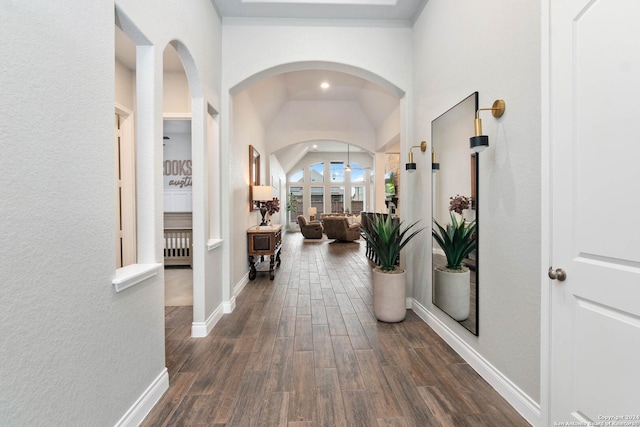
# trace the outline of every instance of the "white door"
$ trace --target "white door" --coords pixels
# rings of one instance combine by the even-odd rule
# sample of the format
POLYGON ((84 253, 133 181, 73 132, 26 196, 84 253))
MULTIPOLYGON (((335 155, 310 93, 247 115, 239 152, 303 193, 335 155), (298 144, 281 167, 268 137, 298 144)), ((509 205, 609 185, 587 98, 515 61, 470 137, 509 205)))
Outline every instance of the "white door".
POLYGON ((553 269, 562 268, 566 273, 566 280, 550 280, 550 321, 549 408, 549 424, 571 421, 604 425, 615 417, 628 424, 607 424, 640 426, 640 0, 553 0, 548 2, 550 9, 549 133, 551 166, 551 261, 553 269))
POLYGON ((133 114, 120 107, 116 107, 115 122, 115 181, 116 245, 116 264, 118 268, 136 263, 137 256, 136 217, 135 148, 133 133, 133 114))

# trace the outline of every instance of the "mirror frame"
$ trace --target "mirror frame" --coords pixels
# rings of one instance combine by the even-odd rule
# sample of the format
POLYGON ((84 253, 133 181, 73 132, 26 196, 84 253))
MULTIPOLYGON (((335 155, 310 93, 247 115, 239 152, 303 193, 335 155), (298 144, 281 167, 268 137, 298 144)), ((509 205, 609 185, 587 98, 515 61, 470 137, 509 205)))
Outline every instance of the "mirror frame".
POLYGON ((253 199, 253 189, 254 185, 260 185, 260 153, 251 145, 249 145, 249 210, 252 211, 259 209, 259 205, 255 203, 253 199))
MULTIPOLYGON (((478 193, 479 183, 479 155, 470 150, 468 137, 473 136, 475 115, 479 107, 478 102, 478 92, 474 92, 431 121, 431 131, 432 147, 437 158, 438 154, 437 146, 442 148, 442 144, 452 143, 465 145, 460 150, 465 149, 469 151, 470 159, 469 163, 464 162, 455 167, 462 168, 470 167, 470 194, 464 194, 472 197, 470 209, 474 211, 476 223, 476 239, 479 243, 480 230, 478 193), (458 107, 466 107, 465 102, 473 101, 473 109, 468 117, 462 117, 455 123, 450 123, 456 128, 440 128, 449 125, 448 121, 452 117, 447 115, 453 113, 466 114, 466 110, 461 112, 454 110, 458 107), (464 135, 464 138, 458 138, 454 141, 439 141, 441 135, 448 130, 464 135), (438 121, 441 121, 440 127, 438 121)), ((471 296, 475 301, 470 301, 470 313, 468 318, 457 322, 474 335, 478 336, 479 332, 479 246, 477 243, 475 251, 475 266, 471 266, 470 287, 475 283, 475 293, 472 287, 471 296)), ((435 268, 434 249, 437 245, 432 236, 432 304, 440 309, 435 303, 434 292, 435 287, 433 282, 435 268)), ((437 196, 435 186, 432 189, 432 219, 433 221, 437 204, 433 202, 437 196)), ((447 166, 440 163, 440 169, 436 169, 436 179, 447 166)), ((455 194, 445 195, 440 202, 447 201, 449 196, 454 196, 455 194)), ((441 309, 443 313, 450 315, 445 311, 441 309)), ((471 110, 471 106, 467 107, 471 110)))

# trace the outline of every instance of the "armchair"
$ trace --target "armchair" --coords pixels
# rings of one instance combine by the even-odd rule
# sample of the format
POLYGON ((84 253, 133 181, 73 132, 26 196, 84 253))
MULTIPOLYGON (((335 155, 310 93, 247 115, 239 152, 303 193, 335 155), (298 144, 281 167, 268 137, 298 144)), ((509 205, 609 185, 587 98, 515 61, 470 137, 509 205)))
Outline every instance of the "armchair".
POLYGON ((360 223, 354 223, 350 224, 348 218, 344 216, 337 216, 335 217, 324 217, 323 222, 324 228, 328 238, 343 241, 352 241, 360 239, 360 223))
POLYGON ((306 238, 314 239, 318 239, 322 238, 323 232, 323 225, 319 222, 310 222, 308 223, 306 219, 303 215, 298 215, 297 219, 302 235, 306 238))

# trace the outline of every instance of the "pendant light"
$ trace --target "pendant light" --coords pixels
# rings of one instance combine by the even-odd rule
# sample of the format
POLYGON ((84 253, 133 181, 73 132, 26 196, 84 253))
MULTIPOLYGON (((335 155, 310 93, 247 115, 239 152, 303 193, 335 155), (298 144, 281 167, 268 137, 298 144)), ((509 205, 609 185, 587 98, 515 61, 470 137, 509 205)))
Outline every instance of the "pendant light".
POLYGON ((348 154, 348 158, 347 163, 345 167, 345 171, 351 172, 350 157, 350 148, 349 150, 350 145, 348 144, 347 143, 348 154))

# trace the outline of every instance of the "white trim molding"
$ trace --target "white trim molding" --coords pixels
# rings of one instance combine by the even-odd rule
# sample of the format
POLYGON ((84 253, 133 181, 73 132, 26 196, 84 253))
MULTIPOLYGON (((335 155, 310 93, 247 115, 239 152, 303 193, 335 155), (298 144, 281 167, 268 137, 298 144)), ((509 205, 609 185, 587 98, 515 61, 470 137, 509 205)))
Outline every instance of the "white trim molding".
POLYGON ((205 322, 192 322, 192 331, 191 336, 194 338, 200 338, 208 336, 208 335, 222 317, 224 313, 223 309, 223 305, 219 305, 213 312, 205 322))
POLYGON ((160 374, 143 393, 125 414, 115 425, 117 427, 121 427, 138 426, 144 419, 155 405, 169 388, 169 378, 167 368, 165 368, 160 374))
POLYGON ((157 275, 159 270, 163 264, 159 263, 152 264, 133 264, 117 269, 112 283, 116 292, 120 292, 126 289, 142 282, 157 275))
POLYGON ((234 286, 233 293, 234 299, 241 293, 249 282, 249 273, 247 272, 238 283, 234 286))
POLYGON ((191 336, 195 338, 206 337, 211 331, 222 317, 225 314, 232 313, 236 306, 236 296, 241 293, 248 282, 248 272, 234 288, 232 298, 218 306, 205 322, 192 322, 192 332, 191 336))
POLYGON ((235 310, 236 304, 236 299, 235 294, 230 300, 223 303, 223 310, 225 314, 227 314, 231 313, 235 310))
POLYGON ((541 410, 540 405, 536 402, 473 348, 463 340, 450 328, 430 312, 422 305, 414 299, 412 308, 414 312, 432 328, 455 351, 483 378, 517 411, 531 424, 535 426, 540 425, 541 410))
POLYGON ((208 251, 212 251, 214 249, 222 246, 223 240, 224 239, 209 239, 207 243, 207 249, 208 251))

